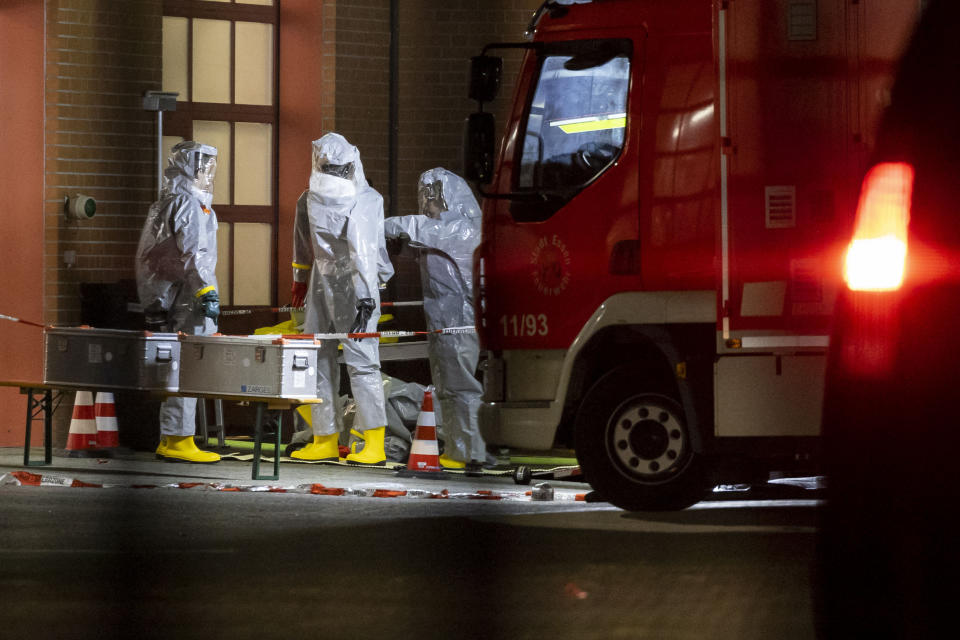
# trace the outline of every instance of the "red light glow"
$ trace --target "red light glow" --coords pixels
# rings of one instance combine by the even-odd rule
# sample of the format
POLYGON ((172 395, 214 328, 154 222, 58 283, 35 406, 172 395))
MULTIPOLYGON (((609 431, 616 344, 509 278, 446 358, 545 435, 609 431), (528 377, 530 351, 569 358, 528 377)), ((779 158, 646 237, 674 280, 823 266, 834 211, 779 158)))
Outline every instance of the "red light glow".
POLYGON ((856 228, 845 257, 844 278, 849 288, 855 291, 890 291, 898 289, 902 285, 907 255, 907 231, 909 222, 914 173, 913 167, 905 163, 881 163, 873 167, 864 178, 857 213, 856 228))

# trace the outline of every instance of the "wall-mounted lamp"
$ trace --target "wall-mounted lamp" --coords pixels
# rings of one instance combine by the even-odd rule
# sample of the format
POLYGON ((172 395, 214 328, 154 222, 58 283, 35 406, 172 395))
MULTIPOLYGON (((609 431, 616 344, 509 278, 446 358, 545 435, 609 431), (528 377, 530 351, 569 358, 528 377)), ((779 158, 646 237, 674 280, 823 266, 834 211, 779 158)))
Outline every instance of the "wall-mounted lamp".
POLYGON ((67 220, 85 220, 94 217, 96 210, 96 201, 91 197, 81 194, 76 194, 73 196, 64 196, 64 214, 67 220))
POLYGON ((162 135, 163 125, 163 111, 176 111, 178 92, 168 92, 148 90, 143 94, 143 109, 157 112, 157 161, 158 165, 157 188, 157 196, 158 198, 162 190, 164 161, 163 154, 162 135))

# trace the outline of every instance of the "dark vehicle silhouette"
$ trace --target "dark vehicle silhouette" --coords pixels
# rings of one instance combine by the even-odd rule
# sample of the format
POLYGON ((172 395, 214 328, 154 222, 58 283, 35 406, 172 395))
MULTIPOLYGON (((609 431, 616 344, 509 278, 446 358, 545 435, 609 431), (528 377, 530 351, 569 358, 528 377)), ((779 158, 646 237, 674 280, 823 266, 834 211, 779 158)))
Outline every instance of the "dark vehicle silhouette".
POLYGON ((847 254, 845 270, 846 287, 838 302, 829 350, 823 418, 823 429, 829 499, 823 528, 819 604, 820 627, 824 638, 917 638, 956 637, 956 587, 960 556, 953 510, 960 500, 960 421, 957 416, 960 375, 960 36, 960 1, 931 0, 902 59, 889 106, 882 121, 874 158, 863 182, 854 235, 847 254))

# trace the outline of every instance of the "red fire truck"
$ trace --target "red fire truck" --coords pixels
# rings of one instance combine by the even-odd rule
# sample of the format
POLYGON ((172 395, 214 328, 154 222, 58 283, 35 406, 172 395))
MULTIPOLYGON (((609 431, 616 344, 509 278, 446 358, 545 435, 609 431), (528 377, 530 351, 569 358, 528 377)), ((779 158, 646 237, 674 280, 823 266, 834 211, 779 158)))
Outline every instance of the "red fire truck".
POLYGON ((477 324, 487 356, 481 424, 487 443, 541 450, 560 444, 573 445, 586 478, 602 497, 625 509, 673 509, 691 505, 717 482, 750 482, 779 469, 787 473, 816 468, 828 328, 859 186, 880 114, 886 105, 898 54, 919 13, 919 0, 569 0, 543 3, 524 42, 490 44, 473 60, 470 93, 482 108, 468 119, 465 149, 466 172, 483 192, 483 241, 475 258, 477 324), (504 134, 495 152, 493 116, 482 111, 498 88, 503 61, 489 53, 499 48, 525 48, 504 134))

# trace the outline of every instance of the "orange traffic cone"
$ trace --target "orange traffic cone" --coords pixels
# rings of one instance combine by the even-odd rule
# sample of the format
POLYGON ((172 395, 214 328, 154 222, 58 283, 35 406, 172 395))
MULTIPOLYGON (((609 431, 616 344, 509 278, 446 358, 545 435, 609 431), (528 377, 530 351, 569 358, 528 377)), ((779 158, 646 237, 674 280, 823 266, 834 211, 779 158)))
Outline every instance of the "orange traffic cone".
POLYGON ((97 434, 97 446, 101 448, 117 448, 119 445, 118 430, 118 426, 113 394, 109 392, 98 392, 96 395, 95 410, 95 418, 97 434))
POLYGON ((69 457, 81 457, 95 454, 97 447, 97 428, 95 416, 95 410, 92 393, 88 391, 77 391, 76 393, 66 448, 69 457))
POLYGON ((397 473, 402 476, 417 475, 421 473, 426 477, 440 477, 446 475, 439 461, 439 447, 436 434, 436 422, 431 391, 427 390, 424 395, 422 407, 418 417, 416 429, 407 464, 406 470, 397 473))

